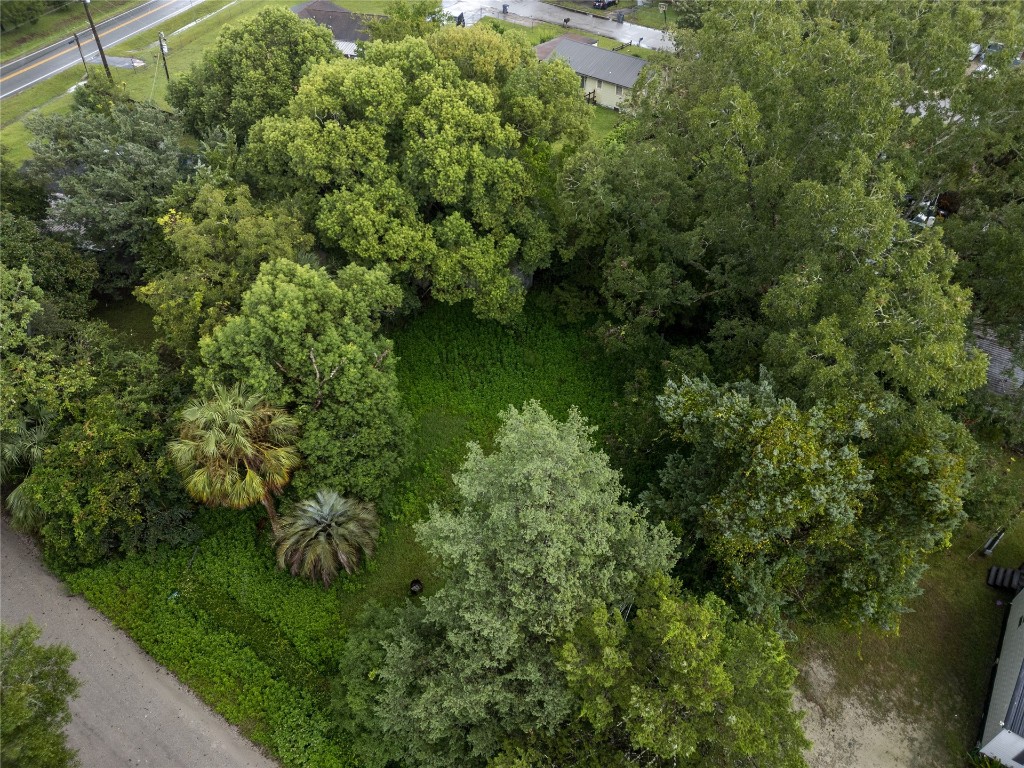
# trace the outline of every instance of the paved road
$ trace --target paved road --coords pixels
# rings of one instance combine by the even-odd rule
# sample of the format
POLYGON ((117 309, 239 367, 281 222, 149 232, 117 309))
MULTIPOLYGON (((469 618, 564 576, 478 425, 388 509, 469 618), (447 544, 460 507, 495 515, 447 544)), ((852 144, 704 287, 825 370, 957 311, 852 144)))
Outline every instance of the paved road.
POLYGON ((117 768, 121 766, 147 766, 151 768, 272 768, 276 765, 194 695, 81 598, 69 596, 63 584, 42 567, 29 542, 11 530, 5 520, 0 523, 0 616, 5 624, 18 624, 30 616, 41 629, 43 642, 67 644, 78 655, 71 672, 82 682, 79 698, 71 702, 72 721, 67 730, 70 745, 79 750, 83 768, 117 768))
MULTIPOLYGON (((0 99, 16 94, 36 83, 72 67, 82 67, 82 59, 72 36, 64 40, 0 66, 0 99)), ((96 25, 105 51, 133 35, 151 29, 154 42, 159 31, 170 33, 171 29, 160 29, 160 24, 190 8, 197 0, 150 0, 135 8, 96 25)), ((97 47, 83 10, 76 3, 68 12, 81 14, 82 26, 78 34, 86 61, 91 65, 100 63, 97 47)))
POLYGON ((670 37, 660 30, 626 22, 622 23, 581 12, 572 11, 537 0, 499 0, 492 2, 485 0, 443 0, 444 10, 456 16, 463 12, 468 24, 476 23, 483 16, 503 18, 520 23, 534 21, 541 21, 562 26, 564 19, 569 18, 568 28, 605 36, 626 43, 638 44, 642 47, 670 51, 674 50, 674 45, 670 37), (509 14, 502 14, 502 4, 508 4, 509 14))

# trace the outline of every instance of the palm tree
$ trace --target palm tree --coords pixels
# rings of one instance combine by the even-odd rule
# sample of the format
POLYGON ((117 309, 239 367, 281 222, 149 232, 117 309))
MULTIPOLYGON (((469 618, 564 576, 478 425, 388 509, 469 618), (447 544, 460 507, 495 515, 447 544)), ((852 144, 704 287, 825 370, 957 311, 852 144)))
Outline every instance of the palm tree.
POLYGON ((12 525, 15 529, 27 532, 37 532, 46 518, 43 510, 32 502, 23 489, 22 481, 32 466, 42 457, 43 451, 49 441, 54 419, 51 413, 42 408, 34 408, 28 415, 18 414, 0 433, 0 487, 10 487, 12 475, 21 478, 5 498, 6 507, 11 514, 12 525))
POLYGON ((229 386, 215 385, 209 396, 191 401, 182 413, 180 438, 169 443, 170 455, 186 478, 185 487, 190 496, 208 505, 243 509, 261 501, 276 533, 278 525, 273 496, 285 487, 300 460, 295 444, 298 434, 298 422, 283 410, 269 404, 258 394, 247 392, 243 385, 229 386))
POLYGON ((284 520, 277 544, 278 567, 290 566, 291 574, 322 581, 328 587, 342 566, 349 575, 358 568, 361 555, 364 560, 372 556, 379 531, 378 518, 373 504, 344 497, 332 490, 320 490, 315 498, 302 501, 284 520))

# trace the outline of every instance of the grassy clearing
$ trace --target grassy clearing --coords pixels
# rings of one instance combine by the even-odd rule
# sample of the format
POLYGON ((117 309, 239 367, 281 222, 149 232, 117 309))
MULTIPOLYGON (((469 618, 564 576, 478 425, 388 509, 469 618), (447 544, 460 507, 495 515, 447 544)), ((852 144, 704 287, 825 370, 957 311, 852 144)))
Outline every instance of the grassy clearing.
POLYGON ((591 108, 591 116, 590 123, 593 136, 597 139, 601 139, 608 135, 622 120, 620 113, 604 107, 595 106, 591 108))
MULTIPOLYGON (((856 694, 881 717, 896 709, 908 715, 933 734, 937 749, 946 751, 948 765, 959 765, 977 738, 1005 610, 1012 595, 986 586, 987 569, 992 565, 1017 566, 1024 561, 1024 523, 1018 520, 989 559, 974 554, 992 533, 970 524, 958 534, 951 548, 932 557, 929 570, 922 581, 923 594, 911 603, 912 612, 904 616, 898 636, 866 631, 856 638, 840 627, 797 627, 800 640, 795 650, 798 659, 824 659, 836 672, 836 694, 856 694)), ((1006 454, 1004 468, 1017 478, 1018 497, 1024 501, 1024 462, 1006 454)))
POLYGON ((606 425, 619 385, 598 348, 580 328, 560 326, 553 311, 545 306, 548 297, 531 295, 524 313, 512 327, 475 319, 467 307, 432 306, 395 335, 400 386, 414 423, 408 466, 391 493, 382 501, 382 510, 395 519, 419 519, 425 516, 429 503, 450 501, 454 488, 450 478, 464 458, 466 442, 476 441, 487 447, 498 422, 498 414, 510 405, 521 406, 526 400, 537 399, 549 412, 562 419, 573 404, 598 427, 606 425))
MULTIPOLYGON (((88 28, 88 21, 84 11, 76 1, 60 9, 44 14, 36 23, 24 25, 12 30, 0 33, 0 62, 4 63, 63 39, 88 28)), ((145 0, 95 0, 89 5, 94 22, 98 24, 106 19, 142 4, 145 0)))
POLYGON ((328 709, 330 689, 348 628, 370 602, 392 607, 405 601, 411 579, 422 578, 428 595, 437 589, 436 565, 416 542, 409 520, 424 517, 431 501, 445 502, 453 491, 450 475, 462 461, 467 440, 489 445, 502 408, 534 398, 561 418, 574 403, 597 424, 601 425, 616 388, 605 363, 579 327, 560 324, 549 299, 532 297, 519 323, 510 328, 475 319, 464 306, 433 305, 396 332, 401 390, 414 419, 407 467, 390 499, 381 504, 386 521, 377 554, 363 573, 341 578, 328 590, 277 571, 268 539, 256 529, 261 512, 206 511, 199 516, 197 543, 111 563, 73 575, 68 583, 134 638, 142 647, 257 743, 271 751, 285 766, 334 767, 354 764, 345 744, 335 740, 328 709))

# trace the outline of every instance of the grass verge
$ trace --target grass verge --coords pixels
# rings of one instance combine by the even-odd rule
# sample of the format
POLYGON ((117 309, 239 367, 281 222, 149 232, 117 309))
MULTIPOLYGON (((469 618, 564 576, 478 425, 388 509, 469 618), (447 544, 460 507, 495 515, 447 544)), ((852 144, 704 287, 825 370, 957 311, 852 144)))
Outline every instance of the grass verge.
POLYGON ((477 319, 463 306, 432 305, 395 333, 401 390, 415 421, 407 467, 392 496, 378 551, 366 570, 324 589, 277 570, 267 536, 256 529, 260 512, 205 511, 198 517, 198 543, 121 560, 74 574, 67 582, 244 733, 290 767, 323 768, 355 765, 346 745, 336 739, 329 712, 330 683, 336 672, 348 628, 369 602, 392 607, 405 601, 411 579, 422 579, 428 595, 437 588, 436 566, 416 541, 408 521, 425 515, 430 502, 450 499, 453 490, 450 475, 461 464, 469 439, 489 445, 503 408, 535 398, 560 418, 573 404, 600 426, 616 389, 605 364, 581 328, 560 323, 551 301, 532 296, 520 321, 510 328, 477 319))

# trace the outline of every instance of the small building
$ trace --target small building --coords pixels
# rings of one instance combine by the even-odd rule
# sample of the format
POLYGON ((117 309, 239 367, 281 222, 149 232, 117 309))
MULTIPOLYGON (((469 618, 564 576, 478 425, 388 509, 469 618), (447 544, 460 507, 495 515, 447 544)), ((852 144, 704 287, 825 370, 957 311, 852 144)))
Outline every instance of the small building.
POLYGON ((988 708, 982 732, 981 752, 1010 768, 1024 768, 1024 596, 1024 592, 1020 592, 1011 604, 999 651, 988 708))
POLYGON ((335 45, 346 57, 353 58, 357 55, 357 43, 369 40, 369 34, 365 27, 361 15, 353 13, 327 0, 313 0, 291 7, 292 12, 301 18, 311 20, 330 29, 334 38, 335 45))
POLYGON ((640 58, 602 49, 594 45, 584 43, 565 35, 535 48, 539 59, 547 61, 554 57, 564 59, 580 77, 580 85, 585 95, 597 105, 616 109, 623 100, 627 99, 645 64, 640 58))

